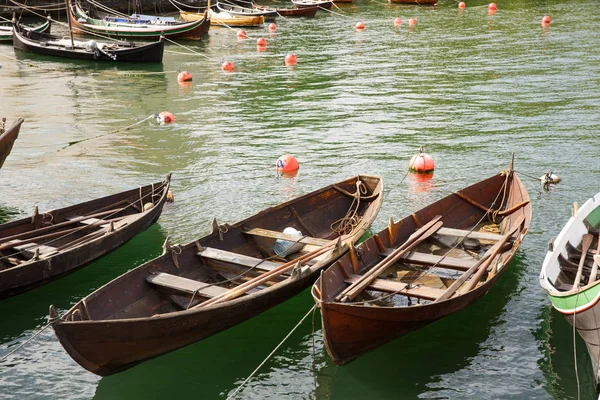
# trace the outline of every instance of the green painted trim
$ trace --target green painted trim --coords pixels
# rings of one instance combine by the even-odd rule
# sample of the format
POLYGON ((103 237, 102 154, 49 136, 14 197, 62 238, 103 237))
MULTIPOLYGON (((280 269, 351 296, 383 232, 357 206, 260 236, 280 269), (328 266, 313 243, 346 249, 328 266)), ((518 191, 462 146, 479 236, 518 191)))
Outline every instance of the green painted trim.
POLYGON ((572 313, 576 308, 582 308, 595 302, 600 292, 600 285, 597 284, 579 292, 564 296, 556 296, 548 293, 548 295, 554 307, 560 310, 572 313))
POLYGON ((600 223, 600 206, 598 206, 586 216, 586 220, 592 227, 597 228, 600 223))

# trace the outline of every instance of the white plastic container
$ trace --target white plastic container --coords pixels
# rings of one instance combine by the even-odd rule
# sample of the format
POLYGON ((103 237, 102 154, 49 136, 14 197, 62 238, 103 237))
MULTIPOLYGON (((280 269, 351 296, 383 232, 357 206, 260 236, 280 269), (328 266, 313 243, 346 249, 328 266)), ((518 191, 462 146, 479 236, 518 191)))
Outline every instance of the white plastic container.
MULTIPOLYGON (((304 247, 303 243, 294 242, 280 239, 277 239, 274 244, 273 249, 278 256, 283 258, 290 254, 300 251, 304 247)), ((284 229, 283 233, 291 235, 298 236, 299 240, 302 236, 302 232, 290 227, 284 229)))

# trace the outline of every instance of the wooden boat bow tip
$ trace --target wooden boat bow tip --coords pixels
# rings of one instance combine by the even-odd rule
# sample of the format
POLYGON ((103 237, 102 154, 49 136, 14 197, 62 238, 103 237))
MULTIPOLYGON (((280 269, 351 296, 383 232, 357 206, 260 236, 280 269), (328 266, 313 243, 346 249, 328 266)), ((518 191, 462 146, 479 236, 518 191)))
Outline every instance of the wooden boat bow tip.
POLYGON ((49 310, 48 323, 53 325, 54 324, 59 320, 59 317, 54 305, 50 305, 49 308, 49 310))

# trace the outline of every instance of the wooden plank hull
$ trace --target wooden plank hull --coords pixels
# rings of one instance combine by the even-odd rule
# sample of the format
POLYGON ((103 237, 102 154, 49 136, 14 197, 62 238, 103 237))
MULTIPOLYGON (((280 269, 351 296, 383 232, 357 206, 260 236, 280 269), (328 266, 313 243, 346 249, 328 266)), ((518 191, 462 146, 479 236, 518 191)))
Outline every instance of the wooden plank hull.
POLYGON ((24 120, 19 118, 11 127, 4 132, 0 134, 0 168, 2 167, 6 159, 10 153, 17 138, 19 134, 21 126, 24 120))
MULTIPOLYGON (((0 26, 0 43, 5 42, 10 42, 12 45, 13 37, 13 29, 12 25, 8 26, 0 26)), ((50 33, 51 27, 51 22, 48 18, 48 20, 41 24, 37 26, 33 27, 23 27, 24 30, 30 30, 41 33, 50 33)))
MULTIPOLYGON (((40 255, 38 259, 21 255, 23 259, 13 265, 0 265, 0 299, 16 295, 42 285, 72 272, 117 249, 136 235, 146 229, 158 219, 162 211, 169 187, 169 180, 163 183, 159 182, 142 188, 138 188, 77 205, 44 213, 44 220, 40 220, 40 214, 5 224, 0 225, 0 245, 7 246, 10 238, 16 235, 27 235, 35 232, 36 227, 48 229, 52 227, 52 223, 45 224, 50 217, 55 225, 66 222, 69 218, 92 214, 97 210, 114 203, 126 201, 135 202, 141 193, 149 197, 151 192, 155 193, 153 201, 154 206, 147 211, 127 210, 114 214, 122 217, 121 224, 116 223, 112 232, 106 226, 78 227, 79 231, 61 234, 60 229, 57 236, 42 243, 34 243, 34 245, 52 245, 59 249, 55 254, 40 255), (99 233, 88 240, 77 243, 77 238, 92 234, 95 229, 99 233), (60 250, 61 246, 66 246, 64 250, 60 250)), ((19 254, 13 249, 11 257, 16 258, 19 254)), ((4 249, 5 257, 11 256, 11 252, 4 249)))
POLYGON ((343 254, 347 247, 332 246, 339 237, 352 244, 359 239, 375 218, 382 202, 383 186, 379 177, 359 176, 324 188, 263 211, 233 225, 221 226, 215 222, 212 233, 197 240, 174 248, 165 243, 165 251, 163 255, 122 275, 85 298, 60 318, 54 316, 52 324, 58 339, 71 357, 87 370, 102 376, 117 373, 147 359, 152 358, 205 338, 242 322, 269 309, 294 296, 311 285, 323 268, 343 254), (204 306, 206 299, 199 299, 207 290, 193 294, 173 291, 173 286, 166 288, 150 283, 148 277, 158 273, 165 277, 180 278, 187 283, 196 280, 200 287, 214 286, 215 292, 242 287, 242 282, 266 276, 258 286, 245 288, 241 296, 204 306), (300 268, 280 274, 272 267, 275 260, 273 232, 282 232, 285 227, 293 227, 312 237, 309 243, 325 242, 329 245, 306 244, 310 248, 286 256, 286 260, 278 261, 282 267, 297 264, 300 268), (360 220, 344 235, 331 230, 331 224, 343 217, 355 201, 350 193, 360 179, 368 189, 357 210, 360 220), (270 231, 269 236, 257 236, 258 228, 270 231), (266 272, 259 271, 262 263, 269 264, 264 267, 266 272), (316 258, 311 258, 311 254, 322 254, 316 258))
MULTIPOLYGON (((214 26, 224 26, 247 27, 263 26, 265 20, 264 16, 251 16, 247 17, 237 16, 230 16, 226 13, 219 13, 211 11, 209 11, 210 20, 210 24, 214 26)), ((180 11, 181 18, 186 21, 194 21, 203 17, 203 14, 192 12, 180 11)))
MULTIPOLYGON (((330 356, 336 364, 342 365, 399 337, 465 308, 489 291, 504 273, 527 230, 531 219, 531 208, 528 195, 521 182, 513 171, 511 176, 505 204, 498 205, 495 200, 505 181, 505 176, 500 174, 461 190, 461 194, 478 203, 479 208, 454 193, 393 224, 393 230, 386 228, 357 247, 356 253, 360 255, 360 263, 353 263, 352 252, 343 256, 323 273, 313 286, 311 293, 320 307, 325 345, 330 356), (419 277, 413 281, 402 281, 398 279, 387 277, 379 282, 391 282, 391 289, 382 289, 384 285, 372 283, 366 290, 367 296, 358 300, 342 301, 340 295, 355 279, 350 278, 367 272, 376 265, 384 262, 389 258, 381 247, 394 247, 402 245, 419 226, 439 215, 444 227, 460 229, 466 232, 487 214, 480 208, 491 208, 501 206, 507 210, 519 203, 524 204, 505 218, 500 225, 503 232, 517 228, 521 231, 513 243, 502 248, 502 252, 494 260, 497 269, 484 276, 484 281, 474 281, 475 286, 471 289, 465 289, 444 300, 440 297, 458 277, 450 279, 439 271, 445 268, 430 268, 431 262, 419 262, 418 267, 411 267, 406 270, 419 272, 419 277), (432 288, 425 292, 427 284, 423 277, 435 278, 441 288, 432 288), (376 296, 383 290, 391 295, 376 296)), ((421 257, 408 257, 389 267, 401 270, 421 257)), ((433 245, 438 246, 442 243, 439 238, 432 241, 433 245)), ((386 275, 397 274, 385 268, 386 275)))
POLYGON ((438 0, 387 0, 390 2, 388 3, 399 4, 403 4, 422 5, 436 5, 438 2, 438 0))
POLYGON ((292 2, 296 7, 301 8, 311 8, 316 6, 320 9, 329 10, 333 7, 333 3, 335 3, 331 0, 325 0, 327 1, 319 0, 292 0, 292 2))

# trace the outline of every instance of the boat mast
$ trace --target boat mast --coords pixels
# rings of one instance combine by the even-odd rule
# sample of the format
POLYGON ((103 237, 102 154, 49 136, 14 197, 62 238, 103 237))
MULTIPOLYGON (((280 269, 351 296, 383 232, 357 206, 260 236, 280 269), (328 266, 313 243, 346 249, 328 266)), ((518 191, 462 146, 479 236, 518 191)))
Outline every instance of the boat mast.
POLYGON ((65 0, 66 6, 66 10, 69 27, 70 36, 72 48, 74 48, 74 42, 72 28, 72 23, 71 19, 72 15, 71 16, 70 2, 69 0, 65 0))

